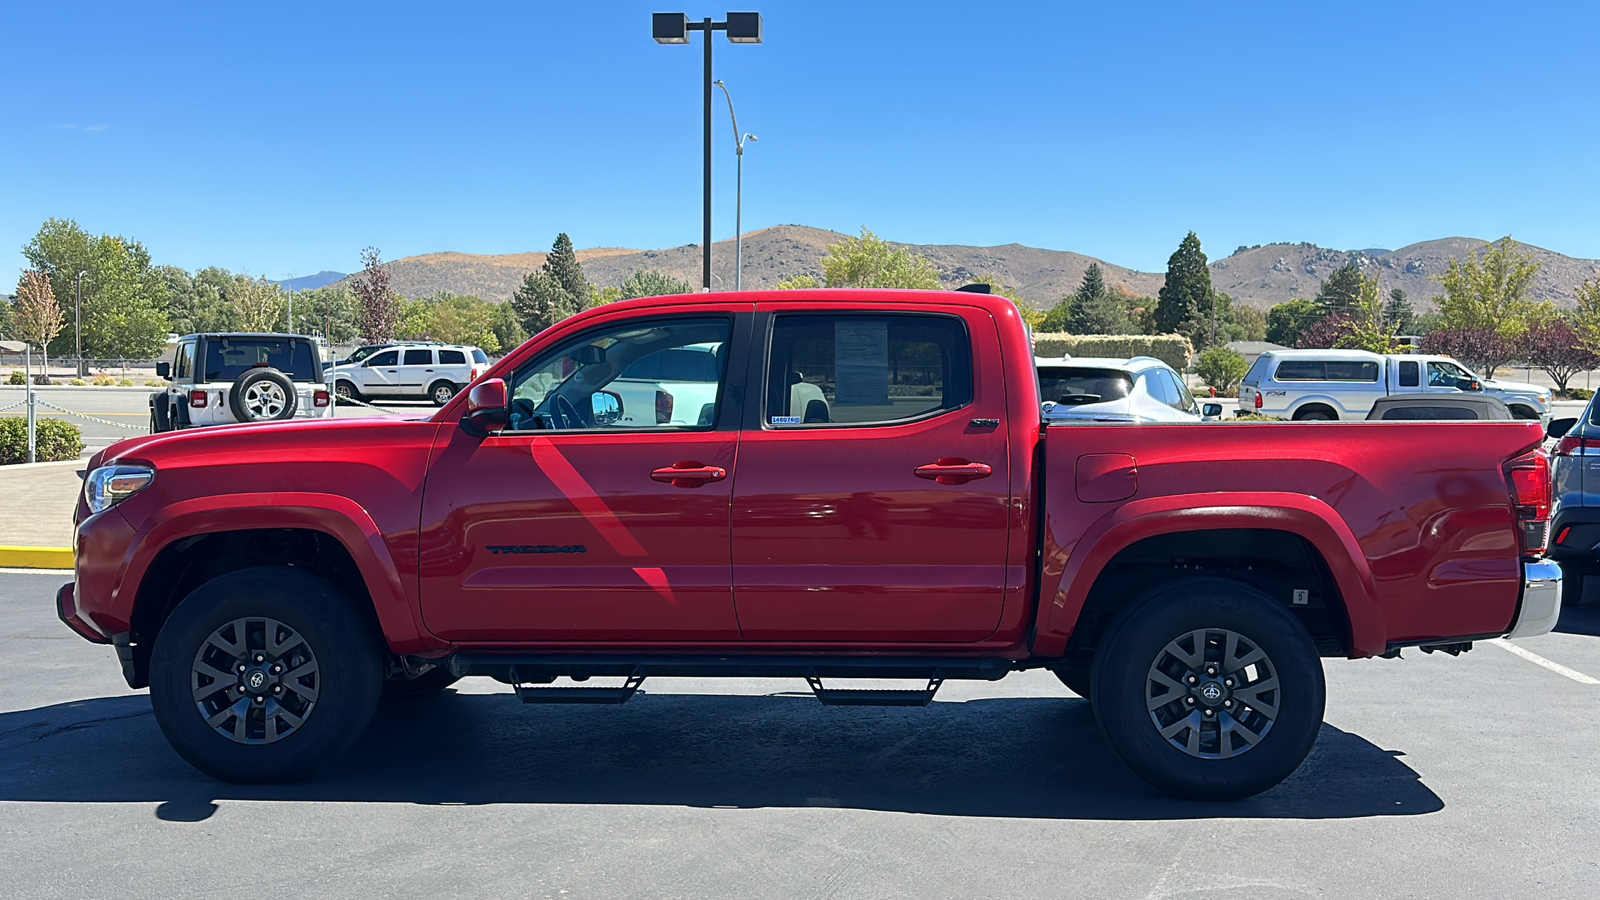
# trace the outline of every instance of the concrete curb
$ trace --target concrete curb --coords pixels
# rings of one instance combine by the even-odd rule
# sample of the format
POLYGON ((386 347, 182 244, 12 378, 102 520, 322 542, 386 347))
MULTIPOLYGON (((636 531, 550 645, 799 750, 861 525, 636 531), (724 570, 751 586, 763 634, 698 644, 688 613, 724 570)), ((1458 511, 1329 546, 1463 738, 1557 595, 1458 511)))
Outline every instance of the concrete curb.
POLYGON ((74 568, 74 552, 72 548, 55 548, 0 546, 0 567, 57 570, 69 570, 74 568))
POLYGON ((85 463, 89 456, 83 456, 76 459, 29 463, 19 463, 0 465, 0 473, 18 471, 25 471, 48 467, 57 467, 85 463))

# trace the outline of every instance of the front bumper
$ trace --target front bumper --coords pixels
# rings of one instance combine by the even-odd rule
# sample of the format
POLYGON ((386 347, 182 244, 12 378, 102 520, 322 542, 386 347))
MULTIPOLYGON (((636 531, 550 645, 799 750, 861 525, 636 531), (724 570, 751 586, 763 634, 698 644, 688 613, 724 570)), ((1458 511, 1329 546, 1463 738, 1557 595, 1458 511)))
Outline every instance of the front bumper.
POLYGON ((1560 615, 1562 587, 1562 573, 1559 564, 1546 560, 1524 563, 1524 579, 1520 606, 1507 637, 1516 638, 1535 636, 1548 633, 1553 629, 1560 615))
POLYGON ((109 638, 97 630, 94 626, 79 615, 76 599, 75 582, 67 582, 58 591, 56 601, 58 618, 74 632, 90 642, 101 644, 112 643, 109 638))

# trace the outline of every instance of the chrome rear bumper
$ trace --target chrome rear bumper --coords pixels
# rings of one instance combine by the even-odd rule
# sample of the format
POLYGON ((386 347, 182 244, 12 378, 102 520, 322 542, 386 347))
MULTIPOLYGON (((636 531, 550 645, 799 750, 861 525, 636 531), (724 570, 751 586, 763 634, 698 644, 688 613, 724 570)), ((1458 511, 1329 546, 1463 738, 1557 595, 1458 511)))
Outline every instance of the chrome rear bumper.
POLYGON ((1524 579, 1521 601, 1517 615, 1507 636, 1511 638, 1529 637, 1548 633, 1553 629, 1560 615, 1562 587, 1562 573, 1559 564, 1546 560, 1524 563, 1524 579))

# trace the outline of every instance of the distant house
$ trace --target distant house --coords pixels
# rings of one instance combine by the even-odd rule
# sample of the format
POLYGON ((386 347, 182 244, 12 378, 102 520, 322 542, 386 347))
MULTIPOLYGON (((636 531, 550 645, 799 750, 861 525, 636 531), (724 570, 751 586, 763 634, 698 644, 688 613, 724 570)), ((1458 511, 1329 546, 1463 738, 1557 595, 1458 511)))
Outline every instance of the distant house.
POLYGON ((1276 343, 1265 341, 1233 341, 1224 345, 1229 349, 1233 350, 1243 356, 1249 365, 1253 365, 1257 358, 1265 352, 1290 349, 1276 343))

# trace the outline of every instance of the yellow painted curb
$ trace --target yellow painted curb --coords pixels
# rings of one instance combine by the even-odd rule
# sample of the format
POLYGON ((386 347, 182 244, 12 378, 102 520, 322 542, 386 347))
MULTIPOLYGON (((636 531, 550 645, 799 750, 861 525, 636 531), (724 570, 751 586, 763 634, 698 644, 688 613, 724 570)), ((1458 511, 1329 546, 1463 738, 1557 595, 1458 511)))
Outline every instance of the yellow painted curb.
POLYGON ((0 567, 13 568, 74 569, 74 554, 72 548, 53 548, 0 546, 0 567))

